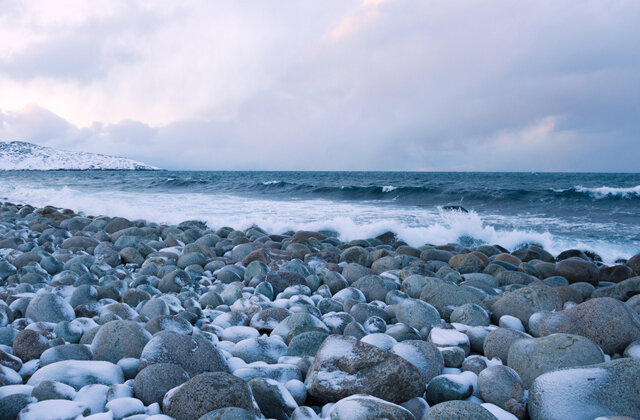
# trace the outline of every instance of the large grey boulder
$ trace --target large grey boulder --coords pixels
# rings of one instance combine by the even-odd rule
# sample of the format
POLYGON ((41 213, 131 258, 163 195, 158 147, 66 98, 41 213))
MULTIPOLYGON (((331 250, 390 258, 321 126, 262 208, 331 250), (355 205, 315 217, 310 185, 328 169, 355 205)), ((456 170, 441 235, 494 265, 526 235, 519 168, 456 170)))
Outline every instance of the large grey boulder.
POLYGON ((244 380, 225 372, 208 372, 196 376, 187 382, 168 392, 163 399, 163 413, 178 420, 190 420, 197 419, 206 414, 219 408, 232 407, 238 407, 250 411, 259 416, 260 412, 248 385, 244 380))
POLYGON ((104 360, 116 363, 123 358, 139 358, 145 345, 150 341, 152 337, 150 333, 144 329, 141 325, 133 321, 119 320, 115 320, 102 325, 97 332, 91 343, 91 349, 95 360, 104 360))
POLYGON ((192 377, 204 372, 227 372, 228 368, 225 360, 220 351, 212 344, 206 340, 198 336, 187 336, 175 333, 164 333, 154 337, 143 349, 139 357, 140 359, 139 369, 143 369, 148 366, 158 363, 170 363, 179 365, 192 377))
POLYGON ((544 373, 563 368, 583 366, 604 362, 604 355, 601 349, 592 341, 585 337, 569 334, 559 333, 543 337, 516 340, 509 348, 507 365, 519 373, 526 388, 530 387, 534 379, 544 373))
POLYGON ((308 389, 308 394, 320 402, 335 402, 352 395, 365 393, 395 403, 400 403, 423 394, 426 383, 423 376, 416 367, 401 357, 393 353, 349 337, 333 335, 327 338, 319 349, 309 370, 305 382, 308 389))
POLYGON ((30 302, 26 310, 25 317, 30 318, 36 322, 53 322, 57 323, 63 321, 70 321, 75 318, 75 314, 71 305, 58 295, 51 293, 42 293, 35 296, 30 302))
POLYGON ((531 420, 573 420, 594 419, 600 417, 626 416, 632 418, 640 418, 640 359, 623 358, 600 364, 577 368, 572 368, 549 372, 538 377, 534 382, 529 392, 528 409, 531 420))
POLYGON ((545 317, 540 323, 539 332, 542 336, 560 332, 579 335, 589 338, 601 347, 604 352, 608 354, 622 353, 631 342, 640 339, 640 316, 624 303, 612 298, 594 298, 573 307, 545 317))

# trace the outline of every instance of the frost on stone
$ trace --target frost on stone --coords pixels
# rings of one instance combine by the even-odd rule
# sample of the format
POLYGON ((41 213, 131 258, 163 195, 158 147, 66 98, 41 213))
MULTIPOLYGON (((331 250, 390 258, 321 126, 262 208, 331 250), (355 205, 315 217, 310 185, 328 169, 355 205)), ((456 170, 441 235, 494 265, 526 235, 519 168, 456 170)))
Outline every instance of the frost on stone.
POLYGON ((124 379, 122 369, 116 365, 112 363, 104 361, 90 361, 68 360, 53 363, 43 367, 35 372, 27 382, 28 385, 36 386, 44 381, 56 381, 64 383, 73 387, 77 390, 86 385, 95 384, 111 385, 123 383, 124 379))
POLYGON ((61 420, 74 419, 79 416, 88 415, 90 411, 88 407, 84 404, 72 401, 64 400, 46 400, 29 405, 22 410, 19 415, 19 420, 61 420))

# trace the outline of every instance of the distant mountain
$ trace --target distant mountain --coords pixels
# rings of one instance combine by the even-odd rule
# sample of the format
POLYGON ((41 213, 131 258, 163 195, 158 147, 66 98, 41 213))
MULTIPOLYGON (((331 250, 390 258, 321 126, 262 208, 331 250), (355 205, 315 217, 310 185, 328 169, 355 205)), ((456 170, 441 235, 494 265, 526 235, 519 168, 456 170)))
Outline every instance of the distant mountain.
POLYGON ((56 148, 41 146, 27 142, 14 141, 10 142, 0 142, 0 170, 154 170, 158 168, 129 159, 85 152, 76 152, 61 150, 56 148))

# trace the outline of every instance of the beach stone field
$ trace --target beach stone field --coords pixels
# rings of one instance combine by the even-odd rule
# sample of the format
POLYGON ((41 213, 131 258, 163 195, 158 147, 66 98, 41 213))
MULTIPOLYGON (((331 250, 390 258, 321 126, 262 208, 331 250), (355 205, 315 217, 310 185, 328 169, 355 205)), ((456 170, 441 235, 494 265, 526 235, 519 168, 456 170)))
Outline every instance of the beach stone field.
POLYGON ((88 216, 66 209, 0 203, 0 420, 112 420, 361 419, 445 420, 467 419, 534 420, 639 419, 640 409, 640 254, 607 266, 592 252, 571 248, 555 256, 531 243, 511 252, 497 244, 428 244, 414 249, 391 232, 372 238, 343 242, 336 231, 267 232, 257 226, 241 231, 229 227, 211 228, 198 220, 170 226, 118 217, 88 216))

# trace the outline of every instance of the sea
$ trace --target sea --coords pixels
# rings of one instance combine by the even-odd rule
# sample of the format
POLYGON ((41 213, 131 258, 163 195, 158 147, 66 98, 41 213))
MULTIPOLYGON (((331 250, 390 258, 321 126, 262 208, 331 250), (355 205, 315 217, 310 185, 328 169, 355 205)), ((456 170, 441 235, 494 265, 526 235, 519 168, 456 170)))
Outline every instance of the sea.
POLYGON ((554 254, 573 248, 595 252, 608 264, 640 252, 640 174, 568 173, 348 172, 277 172, 161 171, 0 171, 0 200, 39 206, 51 205, 75 210, 88 215, 122 216, 131 219, 143 219, 160 223, 175 224, 185 220, 202 220, 214 229, 224 226, 243 229, 255 224, 273 234, 294 230, 331 230, 343 240, 374 237, 386 231, 393 231, 410 245, 458 243, 468 246, 483 244, 499 244, 511 250, 530 244, 538 244, 554 254))

